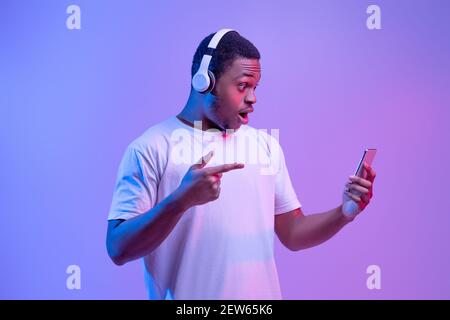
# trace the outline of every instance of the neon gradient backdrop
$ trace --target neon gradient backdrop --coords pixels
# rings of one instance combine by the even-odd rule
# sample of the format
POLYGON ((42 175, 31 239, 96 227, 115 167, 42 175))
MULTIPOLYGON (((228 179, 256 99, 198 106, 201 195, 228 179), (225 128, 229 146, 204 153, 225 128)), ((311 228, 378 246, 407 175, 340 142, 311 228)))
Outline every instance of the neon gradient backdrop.
POLYGON ((326 244, 304 251, 290 252, 276 240, 276 258, 284 299, 341 299, 450 298, 450 211, 449 182, 450 36, 449 1, 385 1, 207 1, 7 1, 0 4, 1 206, 2 210, 0 284, 0 299, 146 299, 140 260, 118 268, 108 259, 105 247, 106 220, 118 165, 126 145, 150 126, 178 112, 189 94, 190 64, 194 50, 203 37, 223 27, 235 28, 254 43, 261 51, 262 79, 257 92, 258 102, 249 124, 258 128, 278 128, 293 183, 306 214, 321 212, 340 205, 342 188, 366 147, 379 148, 374 167, 378 172, 372 204, 360 216, 326 244), (366 8, 372 4, 380 5, 382 30, 368 30, 366 8), (81 267, 81 290, 68 290, 66 268, 73 263, 81 267), (81 7, 81 30, 68 30, 66 9, 71 3, 81 7), (381 269, 381 290, 368 290, 366 267, 377 264, 381 269))

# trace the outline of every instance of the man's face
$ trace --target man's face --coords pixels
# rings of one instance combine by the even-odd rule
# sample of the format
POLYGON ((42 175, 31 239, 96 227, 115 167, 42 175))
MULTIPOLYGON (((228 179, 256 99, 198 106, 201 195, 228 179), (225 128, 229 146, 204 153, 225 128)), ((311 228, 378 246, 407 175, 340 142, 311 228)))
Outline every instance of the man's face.
POLYGON ((223 129, 232 129, 236 130, 243 124, 248 124, 248 114, 253 112, 253 106, 256 102, 255 90, 261 78, 261 67, 258 59, 237 58, 233 62, 231 66, 222 74, 217 82, 213 92, 216 98, 210 107, 205 110, 207 118, 219 126, 223 129))

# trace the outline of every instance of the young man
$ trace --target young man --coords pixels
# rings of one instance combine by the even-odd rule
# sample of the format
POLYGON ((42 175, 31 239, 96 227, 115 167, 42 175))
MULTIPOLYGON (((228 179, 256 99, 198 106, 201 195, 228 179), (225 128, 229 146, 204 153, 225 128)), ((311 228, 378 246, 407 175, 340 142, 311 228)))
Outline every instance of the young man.
POLYGON ((150 299, 280 299, 281 295, 273 252, 274 232, 288 249, 295 251, 315 246, 329 239, 366 207, 372 196, 372 189, 375 173, 369 166, 365 166, 365 178, 351 177, 344 194, 344 202, 353 201, 359 205, 351 215, 344 215, 341 205, 327 212, 305 216, 292 186, 281 148, 272 137, 246 125, 256 102, 255 90, 261 77, 260 54, 254 45, 234 31, 219 31, 216 38, 212 33, 201 42, 195 53, 192 66, 193 85, 187 103, 178 115, 152 127, 129 145, 121 162, 109 217, 107 237, 107 249, 112 260, 119 265, 143 257, 147 287, 150 299), (196 71, 204 71, 209 70, 210 84, 201 89, 196 71), (206 63, 208 55, 212 56, 210 63, 206 63))

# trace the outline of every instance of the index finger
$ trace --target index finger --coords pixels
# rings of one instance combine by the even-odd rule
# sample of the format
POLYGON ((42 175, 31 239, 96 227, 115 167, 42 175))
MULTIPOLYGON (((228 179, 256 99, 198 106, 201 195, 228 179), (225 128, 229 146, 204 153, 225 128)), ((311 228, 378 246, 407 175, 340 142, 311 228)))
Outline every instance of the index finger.
POLYGON ((239 163, 236 163, 232 164, 225 164, 217 166, 211 167, 206 168, 205 170, 207 174, 215 174, 222 173, 237 169, 241 169, 244 168, 244 164, 239 163))
POLYGON ((350 176, 349 178, 351 182, 355 182, 359 184, 364 187, 369 188, 371 188, 372 184, 372 182, 368 180, 361 177, 355 176, 350 176))

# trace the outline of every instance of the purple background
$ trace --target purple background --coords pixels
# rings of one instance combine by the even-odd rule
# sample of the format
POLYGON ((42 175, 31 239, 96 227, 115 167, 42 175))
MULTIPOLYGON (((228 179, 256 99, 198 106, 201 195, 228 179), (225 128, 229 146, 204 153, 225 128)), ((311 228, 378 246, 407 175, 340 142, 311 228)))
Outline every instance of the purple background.
POLYGON ((365 147, 379 148, 374 167, 378 173, 372 203, 358 218, 327 243, 304 251, 290 252, 276 240, 276 257, 284 299, 345 299, 450 298, 449 253, 450 234, 449 153, 448 130, 450 111, 450 36, 449 1, 379 1, 224 1, 220 2, 202 1, 2 1, 0 7, 0 71, 1 167, 0 298, 41 299, 146 299, 141 261, 117 267, 108 258, 105 247, 106 221, 119 162, 127 144, 150 126, 178 112, 189 94, 191 59, 197 45, 204 36, 223 27, 235 28, 256 45, 262 54, 262 80, 257 92, 258 100, 249 124, 258 128, 278 128, 294 186, 306 214, 325 211, 340 205, 343 186, 355 168, 365 147), (366 9, 371 3, 381 6, 382 30, 367 30, 366 9), (81 266, 81 290, 67 290, 66 285, 66 267, 72 264, 81 266), (71 3, 81 6, 81 30, 67 30, 66 9, 71 3), (381 267, 381 290, 368 290, 366 269, 371 263, 381 267))

